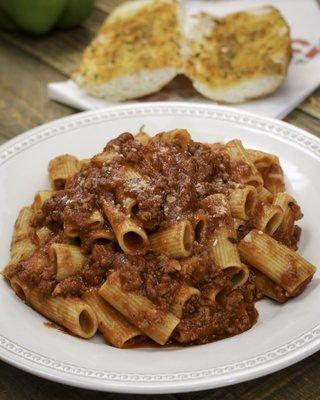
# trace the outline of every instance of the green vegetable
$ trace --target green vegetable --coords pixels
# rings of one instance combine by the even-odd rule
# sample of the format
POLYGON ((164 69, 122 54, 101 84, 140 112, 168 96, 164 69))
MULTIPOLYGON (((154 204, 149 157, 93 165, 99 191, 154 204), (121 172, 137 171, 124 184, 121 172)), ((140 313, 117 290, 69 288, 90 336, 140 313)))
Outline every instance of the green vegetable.
POLYGON ((13 31, 17 30, 17 26, 14 22, 11 17, 0 8, 0 27, 4 27, 2 28, 8 31, 13 31))
POLYGON ((89 14, 94 4, 94 0, 68 0, 67 5, 63 13, 56 26, 61 29, 66 29, 74 27, 80 24, 89 14))
POLYGON ((7 30, 18 30, 37 35, 46 34, 56 27, 63 29, 71 28, 76 26, 88 16, 93 6, 94 0, 0 0, 0 28, 7 30))

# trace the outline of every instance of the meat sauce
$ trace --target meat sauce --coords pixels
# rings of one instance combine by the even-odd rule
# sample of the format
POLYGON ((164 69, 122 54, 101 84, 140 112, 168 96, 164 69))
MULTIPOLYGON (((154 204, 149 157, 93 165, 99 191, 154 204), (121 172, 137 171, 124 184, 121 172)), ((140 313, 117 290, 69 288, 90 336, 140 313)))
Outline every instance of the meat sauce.
MULTIPOLYGON (((119 271, 121 284, 124 290, 141 294, 153 302, 160 311, 169 311, 176 291, 183 283, 200 289, 201 296, 192 296, 184 307, 182 317, 174 335, 187 344, 204 343, 240 333, 250 328, 258 320, 254 304, 257 296, 252 270, 246 284, 240 288, 233 289, 231 277, 225 272, 216 268, 208 253, 208 234, 222 221, 228 217, 222 208, 220 213, 202 205, 208 195, 225 192, 241 185, 233 180, 236 165, 231 167, 229 157, 216 145, 212 146, 191 141, 185 149, 177 139, 166 143, 159 134, 156 139, 143 146, 129 133, 124 133, 107 144, 102 154, 110 153, 115 155, 103 162, 99 161, 101 154, 96 156, 66 183, 64 189, 56 191, 35 215, 33 225, 35 229, 46 225, 54 234, 47 243, 40 247, 30 259, 21 262, 8 273, 9 278, 15 275, 32 286, 37 286, 43 295, 80 296, 86 291, 100 287, 112 272, 119 271), (150 252, 143 256, 124 254, 116 242, 102 239, 88 242, 89 229, 88 218, 97 209, 103 216, 102 202, 106 199, 117 204, 116 191, 120 189, 124 196, 135 199, 136 203, 131 216, 135 222, 149 233, 184 219, 192 220, 200 213, 209 219, 209 230, 194 242, 194 254, 186 260, 171 259, 164 255, 156 255, 150 252), (48 248, 52 242, 71 242, 63 234, 63 227, 66 223, 76 226, 80 236, 74 240, 90 258, 80 272, 59 282, 55 281, 55 272, 48 260, 48 248), (208 300, 205 295, 214 287, 221 289, 215 301, 208 300), (126 171, 132 169, 140 178, 128 178, 126 171)), ((290 237, 277 237, 277 239, 295 248, 298 238, 298 228, 293 228, 290 237)), ((250 228, 250 221, 238 230, 238 239, 242 238, 250 228)), ((111 229, 105 216, 105 228, 111 229)))

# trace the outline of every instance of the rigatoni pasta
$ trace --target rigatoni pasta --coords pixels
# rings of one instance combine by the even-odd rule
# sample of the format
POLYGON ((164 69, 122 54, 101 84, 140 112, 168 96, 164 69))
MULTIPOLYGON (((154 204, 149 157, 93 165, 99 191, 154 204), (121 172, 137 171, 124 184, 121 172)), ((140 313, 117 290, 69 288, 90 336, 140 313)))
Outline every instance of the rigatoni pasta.
POLYGON ((56 271, 56 280, 59 282, 79 272, 88 259, 85 255, 83 255, 79 247, 74 245, 59 243, 53 243, 49 249, 49 257, 52 264, 56 271))
POLYGON ((177 342, 187 345, 205 343, 240 333, 252 327, 259 317, 254 302, 265 297, 281 303, 302 293, 315 272, 315 267, 296 252, 301 229, 295 223, 303 216, 296 200, 286 192, 282 169, 277 156, 259 150, 247 149, 240 140, 232 140, 227 143, 206 144, 194 142, 186 129, 176 129, 151 137, 142 128, 136 136, 127 132, 108 142, 101 152, 89 159, 80 160, 70 155, 58 156, 49 163, 49 179, 53 190, 39 190, 36 194, 32 206, 21 209, 14 227, 9 262, 3 272, 15 293, 29 306, 75 335, 90 339, 98 329, 108 344, 122 349, 152 340, 159 345, 177 342))
POLYGON ((237 238, 236 231, 234 227, 234 222, 231 215, 231 208, 226 196, 222 194, 214 194, 207 197, 201 201, 201 206, 213 215, 222 215, 223 219, 217 225, 213 231, 208 234, 208 251, 216 267, 226 272, 231 276, 239 272, 241 268, 241 263, 237 247, 237 238))
POLYGON ((210 251, 213 261, 218 268, 227 271, 232 275, 238 273, 241 268, 241 263, 238 251, 237 246, 236 232, 232 226, 224 226, 216 228, 211 238, 211 241, 209 245, 210 251))
POLYGON ((277 285, 269 278, 264 274, 255 269, 254 274, 254 282, 256 287, 258 299, 259 298, 267 297, 276 301, 279 303, 283 303, 287 301, 290 297, 290 296, 286 290, 277 285))
POLYGON ((94 248, 95 244, 100 243, 116 242, 116 238, 113 231, 111 227, 107 226, 103 227, 103 228, 86 232, 85 232, 81 235, 81 239, 82 249, 84 253, 88 253, 92 252, 93 247, 94 248))
POLYGON ((63 189, 65 186, 68 178, 71 178, 80 168, 79 160, 75 157, 71 155, 67 154, 66 155, 62 155, 55 158, 50 161, 48 168, 49 178, 53 190, 63 189))
POLYGON ((145 127, 141 127, 139 131, 139 133, 134 136, 135 141, 136 141, 142 145, 147 145, 151 138, 143 129, 145 127))
POLYGON ((200 296, 200 292, 198 289, 191 286, 185 285, 181 285, 177 290, 173 299, 173 300, 170 311, 177 317, 180 318, 182 317, 184 308, 187 302, 194 297, 198 297, 200 296))
POLYGON ((158 231, 150 235, 150 242, 153 253, 154 252, 157 254, 164 254, 171 258, 184 258, 188 257, 192 253, 194 237, 194 232, 191 223, 187 220, 179 222, 158 231))
POLYGON ((294 233, 295 225, 295 221, 301 218, 302 216, 300 209, 295 199, 287 193, 283 192, 282 193, 278 193, 274 196, 273 203, 275 205, 280 206, 283 211, 283 216, 282 221, 276 232, 276 236, 291 237, 294 233))
POLYGON ((78 226, 71 223, 65 222, 63 225, 63 229, 65 236, 71 238, 75 238, 79 236, 79 230, 78 226))
POLYGON ((42 245, 48 241, 53 235, 53 233, 50 229, 45 226, 44 227, 38 228, 35 232, 35 237, 36 243, 38 246, 42 245))
POLYGON ((232 173, 234 181, 257 187, 263 185, 263 180, 261 175, 251 159, 245 148, 243 146, 240 140, 235 139, 228 142, 226 145, 225 149, 230 158, 232 169, 232 173))
POLYGON ((238 247, 241 255, 245 261, 256 268, 280 286, 284 288, 290 295, 297 293, 303 289, 306 284, 310 281, 315 272, 315 267, 301 256, 299 254, 260 231, 256 230, 252 230, 243 238, 238 247))
POLYGON ((285 190, 285 186, 283 172, 281 166, 278 164, 274 164, 269 168, 265 171, 263 173, 264 185, 270 192, 274 194, 284 192, 285 190))
POLYGON ((117 152, 112 149, 108 149, 110 150, 103 151, 103 152, 96 155, 92 158, 92 163, 97 166, 100 167, 108 163, 111 163, 113 159, 117 157, 117 152))
POLYGON ((175 144, 178 144, 183 151, 187 150, 188 146, 191 141, 191 137, 189 133, 186 129, 174 129, 174 130, 166 132, 160 133, 157 137, 161 140, 165 142, 171 142, 175 144))
POLYGON ((116 188, 115 194, 117 202, 120 204, 125 214, 129 216, 134 215, 138 207, 137 200, 134 198, 126 195, 123 187, 119 185, 116 188))
POLYGON ((258 229, 271 235, 275 233, 281 224, 283 219, 283 212, 282 208, 278 205, 261 202, 257 207, 253 219, 253 226, 258 229))
POLYGON ((257 190, 252 186, 247 185, 243 187, 239 187, 230 190, 228 197, 229 202, 230 206, 231 214, 234 218, 236 218, 247 220, 251 217, 255 209, 257 202, 257 190))
POLYGON ((247 149, 247 153, 257 169, 261 172, 275 164, 279 164, 279 160, 277 156, 269 153, 257 150, 251 149, 247 149))
POLYGON ((102 213, 97 210, 96 210, 92 212, 92 214, 88 217, 87 228, 89 230, 95 230, 101 228, 104 224, 104 219, 102 213))
POLYGON ((126 347, 142 336, 141 331, 133 325, 128 322, 121 314, 108 303, 95 291, 88 291, 83 296, 85 300, 91 307, 96 315, 98 323, 98 328, 101 332, 107 341, 109 343, 116 347, 121 348, 126 347))
POLYGON ((36 194, 34 198, 34 203, 33 201, 32 208, 35 210, 40 210, 44 202, 52 196, 52 190, 39 190, 36 194))
POLYGON ((7 268, 17 265, 18 263, 31 256, 36 250, 36 246, 31 237, 32 233, 31 223, 33 216, 33 210, 29 207, 23 207, 20 211, 17 219, 15 223, 14 231, 11 243, 10 249, 10 253, 11 259, 8 266, 3 270, 5 275, 7 268))
POLYGON ((143 296, 133 293, 129 293, 123 290, 120 283, 118 274, 114 272, 102 286, 99 291, 99 294, 130 321, 134 325, 141 330, 144 334, 148 336, 156 342, 160 344, 165 344, 180 321, 170 312, 159 311, 152 303, 152 302, 143 296))
POLYGON ((257 197, 258 201, 262 202, 271 203, 272 203, 274 197, 273 193, 272 193, 267 189, 263 186, 262 186, 257 189, 257 197))
POLYGON ((62 326, 72 333, 83 338, 87 339, 91 337, 96 333, 97 327, 97 319, 91 307, 84 301, 79 298, 68 298, 54 297, 46 298, 36 289, 28 287, 27 285, 17 278, 13 278, 11 281, 12 288, 17 294, 17 295, 29 304, 36 310, 46 317, 62 326))
POLYGON ((192 222, 193 229, 194 231, 194 235, 195 241, 199 242, 199 243, 204 240, 205 240, 208 229, 208 225, 209 221, 208 216, 203 212, 199 212, 194 215, 192 222))
POLYGON ((242 286, 248 281, 250 273, 249 268, 248 266, 242 263, 241 265, 241 269, 235 274, 232 277, 232 282, 233 288, 241 287, 242 286))
POLYGON ((103 210, 114 232, 120 247, 125 253, 133 255, 140 254, 145 254, 149 247, 149 240, 147 235, 143 228, 128 216, 123 213, 120 209, 110 202, 104 200, 102 204, 103 210))
POLYGON ((33 210, 29 207, 25 207, 20 210, 19 214, 15 223, 13 236, 12 238, 12 243, 29 238, 30 233, 31 229, 31 224, 34 214, 33 210))

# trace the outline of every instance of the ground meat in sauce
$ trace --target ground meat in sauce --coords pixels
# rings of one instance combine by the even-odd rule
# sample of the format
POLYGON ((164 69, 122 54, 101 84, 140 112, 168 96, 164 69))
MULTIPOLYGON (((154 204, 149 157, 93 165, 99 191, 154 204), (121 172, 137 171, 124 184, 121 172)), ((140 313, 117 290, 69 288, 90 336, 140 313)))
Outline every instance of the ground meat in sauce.
MULTIPOLYGON (((145 296, 154 303, 159 310, 169 311, 179 287, 189 285, 199 289, 202 295, 194 295, 186 302, 181 320, 174 334, 183 343, 206 343, 220 338, 237 334, 249 329, 258 319, 254 304, 255 300, 263 295, 256 290, 252 272, 247 283, 241 289, 234 289, 229 275, 215 266, 210 255, 208 245, 208 234, 222 222, 231 221, 226 206, 214 203, 212 195, 219 193, 228 195, 230 189, 241 186, 234 180, 239 174, 246 175, 248 166, 237 165, 237 170, 233 169, 221 145, 208 145, 191 141, 186 150, 182 149, 178 141, 166 142, 159 137, 144 146, 138 143, 130 133, 124 133, 117 138, 109 142, 101 153, 96 156, 66 183, 65 188, 55 192, 51 198, 45 201, 41 209, 36 212, 33 223, 34 229, 47 225, 54 233, 54 237, 38 249, 34 255, 9 270, 8 277, 17 276, 32 287, 37 287, 44 296, 81 296, 85 291, 99 288, 113 271, 119 271, 122 289, 145 296), (208 218, 209 226, 204 235, 194 243, 194 254, 187 259, 175 260, 163 255, 155 255, 150 252, 144 256, 133 256, 124 254, 118 245, 108 240, 89 241, 91 229, 90 216, 96 211, 104 215, 102 203, 106 200, 115 205, 124 213, 121 196, 133 198, 136 203, 131 218, 149 233, 184 219, 192 221, 197 212, 208 218), (78 274, 57 283, 54 270, 48 259, 49 244, 57 241, 78 244, 89 258, 78 274), (64 237, 63 230, 67 226, 71 226, 78 231, 78 237, 74 239, 64 237), (214 288, 219 289, 219 295, 214 303, 205 296, 214 288)), ((291 204, 293 222, 289 233, 276 232, 275 238, 290 247, 296 248, 301 230, 293 223, 302 216, 299 207, 291 204)), ((252 228, 252 221, 246 221, 237 229, 238 240, 242 239, 252 228)), ((107 221, 102 229, 112 229, 107 221)))

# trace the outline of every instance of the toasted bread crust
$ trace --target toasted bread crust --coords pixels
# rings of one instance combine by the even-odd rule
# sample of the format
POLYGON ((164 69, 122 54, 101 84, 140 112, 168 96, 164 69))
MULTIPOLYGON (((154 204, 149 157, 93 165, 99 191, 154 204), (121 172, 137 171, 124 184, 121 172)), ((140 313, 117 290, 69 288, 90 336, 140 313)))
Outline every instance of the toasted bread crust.
POLYGON ((193 85, 197 91, 206 97, 222 103, 239 103, 265 96, 275 91, 284 81, 291 58, 291 44, 289 27, 278 10, 273 7, 262 7, 242 12, 234 13, 218 19, 204 12, 186 19, 183 34, 182 23, 182 8, 179 0, 137 0, 125 3, 114 10, 101 27, 97 35, 84 52, 81 63, 73 76, 74 81, 93 95, 114 102, 136 98, 157 92, 174 78, 178 73, 182 73, 192 80, 193 85))
POLYGON ((250 100, 254 100, 268 96, 276 90, 283 82, 285 78, 284 76, 276 75, 271 75, 247 80, 233 85, 230 87, 218 89, 213 89, 209 86, 195 81, 192 82, 195 89, 205 97, 222 104, 239 104, 244 103, 250 100))
POLYGON ((152 70, 148 69, 139 71, 133 74, 118 77, 105 82, 106 83, 93 83, 86 86, 87 91, 94 96, 104 98, 110 102, 119 102, 124 100, 142 97, 157 92, 162 89, 163 86, 169 82, 176 76, 177 72, 175 68, 163 68, 152 70))
MULTIPOLYGON (((117 8, 104 23, 95 38, 84 52, 81 63, 72 78, 81 86, 89 88, 102 86, 109 82, 114 81, 111 87, 117 92, 117 81, 122 86, 121 77, 125 77, 126 81, 132 74, 134 84, 143 71, 160 71, 152 77, 159 76, 160 81, 156 84, 152 84, 153 89, 146 89, 141 87, 141 95, 136 88, 131 96, 128 90, 124 99, 120 94, 104 93, 103 89, 94 91, 103 97, 117 98, 123 100, 144 95, 160 89, 174 77, 177 73, 172 74, 172 69, 179 70, 181 61, 180 52, 181 31, 180 26, 180 3, 176 0, 140 0, 126 3, 117 8), (170 73, 166 73, 169 69, 170 73)), ((147 84, 144 79, 141 83, 147 84)))
POLYGON ((286 76, 288 67, 291 57, 291 44, 289 28, 279 11, 272 7, 263 7, 252 11, 234 13, 220 19, 216 19, 206 14, 200 14, 193 22, 191 31, 187 32, 188 52, 184 64, 184 72, 193 82, 195 88, 203 95, 214 100, 227 103, 238 103, 270 94, 280 86, 286 76), (198 34, 202 30, 204 34, 198 34), (193 35, 196 30, 196 37, 193 35))

